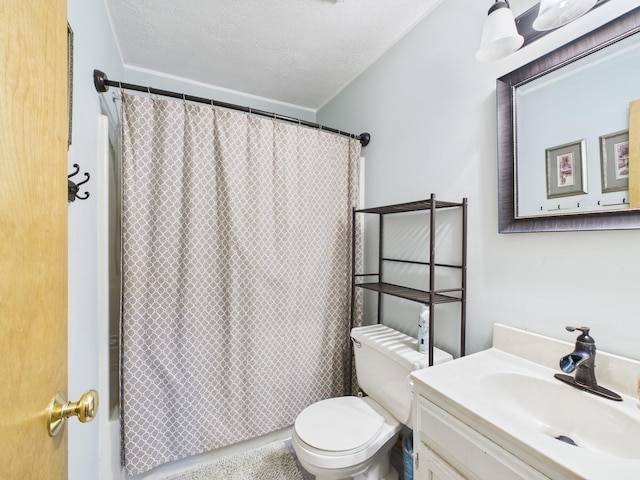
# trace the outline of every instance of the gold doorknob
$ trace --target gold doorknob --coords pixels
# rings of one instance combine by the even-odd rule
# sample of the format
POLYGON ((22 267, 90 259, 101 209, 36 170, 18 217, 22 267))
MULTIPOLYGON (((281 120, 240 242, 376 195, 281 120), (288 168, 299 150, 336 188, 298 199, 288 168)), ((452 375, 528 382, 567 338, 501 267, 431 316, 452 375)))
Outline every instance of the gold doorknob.
POLYGON ((89 422, 94 419, 98 409, 99 399, 98 392, 94 390, 89 390, 83 394, 78 402, 71 402, 67 401, 65 393, 60 391, 54 396, 49 406, 47 423, 49 435, 53 437, 61 431, 67 418, 77 416, 81 423, 89 422))

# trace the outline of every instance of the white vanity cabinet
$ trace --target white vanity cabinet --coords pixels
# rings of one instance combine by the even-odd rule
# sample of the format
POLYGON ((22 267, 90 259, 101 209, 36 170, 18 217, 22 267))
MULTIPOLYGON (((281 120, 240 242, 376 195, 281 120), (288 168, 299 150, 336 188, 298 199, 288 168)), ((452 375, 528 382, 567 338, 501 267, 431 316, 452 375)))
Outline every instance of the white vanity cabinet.
POLYGON ((495 323, 492 348, 413 372, 414 476, 415 480, 543 480, 638 480, 640 476, 640 403, 634 393, 640 376, 640 361, 621 357, 600 351, 598 357, 599 383, 621 394, 622 401, 613 401, 570 386, 554 378, 558 358, 571 351, 572 344, 495 323))
POLYGON ((507 480, 524 479, 528 480, 549 479, 542 474, 486 437, 427 399, 424 387, 417 381, 414 387, 414 398, 416 426, 414 433, 415 458, 414 465, 414 479, 419 480, 462 480, 466 479, 507 480))

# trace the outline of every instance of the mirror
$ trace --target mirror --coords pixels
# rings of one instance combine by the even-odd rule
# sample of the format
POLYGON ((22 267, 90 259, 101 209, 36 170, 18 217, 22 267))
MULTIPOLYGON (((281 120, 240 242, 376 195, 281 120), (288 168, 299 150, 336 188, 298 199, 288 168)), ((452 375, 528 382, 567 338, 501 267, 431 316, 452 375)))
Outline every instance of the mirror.
POLYGON ((640 8, 636 8, 602 27, 502 77, 497 80, 498 123, 499 209, 499 233, 547 231, 626 229, 640 228, 640 209, 630 209, 628 202, 628 170, 624 168, 628 150, 629 101, 640 99, 640 34, 640 8))

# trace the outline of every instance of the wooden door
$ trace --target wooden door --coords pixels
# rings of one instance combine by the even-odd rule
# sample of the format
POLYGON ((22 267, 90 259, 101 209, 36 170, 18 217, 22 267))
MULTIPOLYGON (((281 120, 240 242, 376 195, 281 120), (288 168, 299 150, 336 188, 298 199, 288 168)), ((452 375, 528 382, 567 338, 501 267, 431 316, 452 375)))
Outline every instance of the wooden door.
POLYGON ((0 477, 4 479, 67 479, 67 441, 66 430, 56 437, 49 437, 46 422, 48 406, 55 392, 67 389, 67 113, 67 35, 66 0, 3 0, 0 4, 0 213, 0 356, 0 477))

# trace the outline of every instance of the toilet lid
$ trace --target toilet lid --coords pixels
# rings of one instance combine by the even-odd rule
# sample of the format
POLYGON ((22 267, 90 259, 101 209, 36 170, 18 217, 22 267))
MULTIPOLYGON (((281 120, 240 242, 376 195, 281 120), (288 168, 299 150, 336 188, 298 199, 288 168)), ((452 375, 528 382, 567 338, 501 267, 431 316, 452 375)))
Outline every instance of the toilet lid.
POLYGON ((295 431, 299 438, 312 447, 322 450, 336 452, 356 449, 366 444, 378 433, 384 422, 383 417, 358 397, 340 397, 320 401, 306 408, 297 418, 295 422, 295 431))

